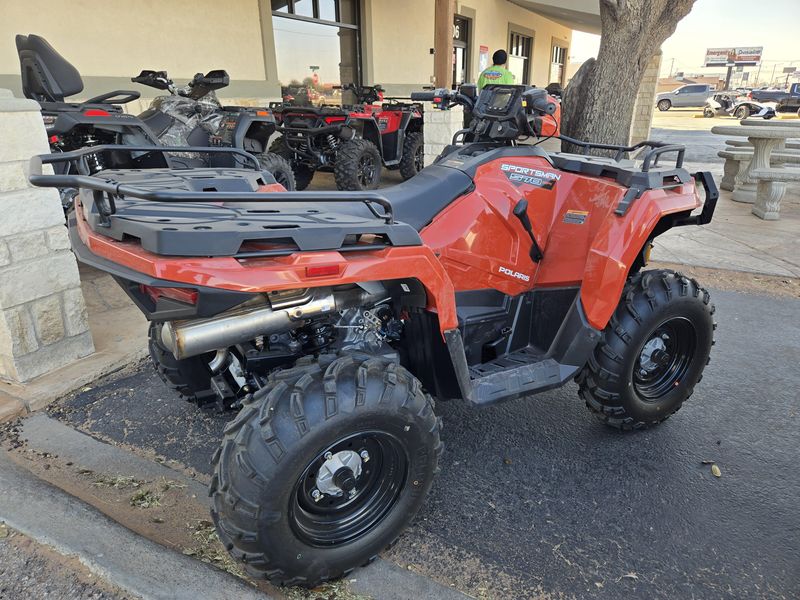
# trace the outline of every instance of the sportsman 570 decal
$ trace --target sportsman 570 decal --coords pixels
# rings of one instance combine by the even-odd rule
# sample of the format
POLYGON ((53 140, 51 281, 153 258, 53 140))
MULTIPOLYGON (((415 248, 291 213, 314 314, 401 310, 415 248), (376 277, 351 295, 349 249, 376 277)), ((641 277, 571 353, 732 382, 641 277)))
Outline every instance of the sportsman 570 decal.
POLYGON ((543 171, 538 169, 503 163, 500 168, 510 181, 518 185, 527 184, 546 189, 552 189, 557 181, 561 178, 560 174, 548 171, 543 171))

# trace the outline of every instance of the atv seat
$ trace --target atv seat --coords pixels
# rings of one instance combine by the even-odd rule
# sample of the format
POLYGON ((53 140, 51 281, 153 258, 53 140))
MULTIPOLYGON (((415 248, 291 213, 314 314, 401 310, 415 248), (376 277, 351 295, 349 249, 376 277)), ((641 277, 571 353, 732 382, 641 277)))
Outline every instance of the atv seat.
POLYGON ((473 187, 472 178, 461 170, 439 165, 431 165, 407 181, 379 191, 391 203, 395 220, 408 224, 419 231, 431 222, 436 215, 473 187))
MULTIPOLYGON (((15 40, 20 63, 23 92, 25 97, 47 103, 64 103, 67 97, 80 93, 84 88, 82 79, 77 69, 63 57, 43 38, 33 34, 16 36, 15 40)), ((117 90, 87 100, 83 105, 94 104, 123 104, 139 98, 141 93, 135 91, 117 90)))

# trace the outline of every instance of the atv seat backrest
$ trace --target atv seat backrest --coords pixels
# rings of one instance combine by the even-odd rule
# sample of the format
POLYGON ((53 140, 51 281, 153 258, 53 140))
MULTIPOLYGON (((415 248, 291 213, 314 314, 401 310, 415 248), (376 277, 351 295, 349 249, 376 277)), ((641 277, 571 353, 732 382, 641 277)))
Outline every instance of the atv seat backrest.
POLYGON ((77 69, 64 58, 43 38, 33 34, 27 36, 21 35, 16 36, 16 44, 20 62, 23 92, 26 97, 37 101, 63 102, 65 98, 80 93, 83 89, 83 82, 77 69))

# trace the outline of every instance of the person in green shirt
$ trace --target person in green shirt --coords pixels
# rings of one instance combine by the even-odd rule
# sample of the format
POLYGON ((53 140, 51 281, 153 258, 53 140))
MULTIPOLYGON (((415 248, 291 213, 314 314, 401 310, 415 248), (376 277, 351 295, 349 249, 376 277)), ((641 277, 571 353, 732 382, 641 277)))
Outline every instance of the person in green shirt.
POLYGON ((493 84, 515 84, 515 76, 503 66, 508 62, 508 56, 506 50, 496 50, 492 57, 493 65, 484 70, 480 75, 478 81, 478 90, 482 90, 486 85, 493 84))

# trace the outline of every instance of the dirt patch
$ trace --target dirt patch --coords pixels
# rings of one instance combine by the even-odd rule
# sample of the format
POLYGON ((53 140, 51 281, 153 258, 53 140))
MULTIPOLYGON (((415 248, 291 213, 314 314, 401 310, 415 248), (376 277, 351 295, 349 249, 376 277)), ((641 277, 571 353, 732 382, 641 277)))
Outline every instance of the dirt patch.
POLYGON ((647 265, 649 269, 659 268, 675 270, 696 279, 705 287, 738 292, 763 294, 780 297, 800 298, 800 279, 796 278, 780 276, 774 276, 735 271, 715 269, 662 262, 652 262, 647 265))

